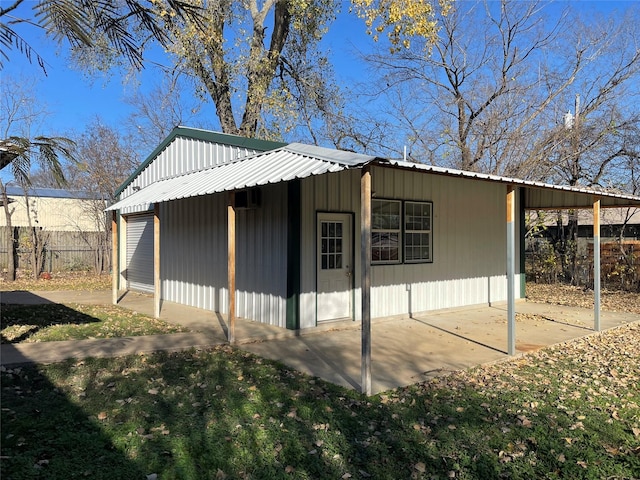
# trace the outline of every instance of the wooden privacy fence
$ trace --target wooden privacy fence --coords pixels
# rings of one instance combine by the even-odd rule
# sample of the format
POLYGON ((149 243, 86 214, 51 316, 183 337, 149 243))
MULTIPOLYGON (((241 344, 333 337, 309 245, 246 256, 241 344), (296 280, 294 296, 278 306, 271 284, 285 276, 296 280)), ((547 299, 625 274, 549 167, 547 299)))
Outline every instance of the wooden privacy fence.
MULTIPOLYGON (((621 242, 617 241, 609 241, 601 243, 601 284, 607 288, 621 288, 631 291, 640 290, 640 240, 626 240, 621 242)), ((526 274, 529 281, 545 283, 554 283, 562 280, 567 281, 560 256, 549 241, 543 238, 529 240, 525 253, 526 274)), ((593 242, 581 237, 578 241, 575 269, 569 271, 573 273, 575 285, 593 287, 593 242)), ((566 269, 573 269, 574 265, 566 265, 566 269)))
MULTIPOLYGON (((46 272, 92 270, 99 271, 108 271, 110 267, 111 255, 111 244, 104 232, 56 231, 44 231, 39 231, 43 242, 41 270, 46 272)), ((14 240, 18 245, 16 260, 16 268, 24 270, 31 270, 31 247, 32 243, 29 227, 12 227, 14 240)), ((8 265, 10 252, 6 226, 0 226, 0 269, 6 269, 8 265)))
MULTIPOLYGON (((623 288, 627 284, 636 285, 640 280, 640 240, 625 240, 621 242, 609 242, 601 244, 601 274, 603 278, 613 283, 620 283, 623 288)), ((588 250, 589 257, 593 259, 593 243, 588 243, 588 250)))

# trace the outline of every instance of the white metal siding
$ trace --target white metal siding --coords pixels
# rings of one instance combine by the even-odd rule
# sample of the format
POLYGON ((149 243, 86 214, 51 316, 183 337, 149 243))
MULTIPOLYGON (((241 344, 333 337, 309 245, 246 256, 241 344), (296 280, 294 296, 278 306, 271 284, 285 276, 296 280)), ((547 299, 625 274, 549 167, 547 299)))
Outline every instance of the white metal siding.
MULTIPOLYGON (((403 314, 501 301, 506 301, 506 185, 418 172, 376 167, 372 172, 372 189, 376 198, 427 201, 433 201, 433 238, 434 263, 386 265, 372 265, 371 315, 375 317, 403 314)), ((360 284, 360 171, 349 171, 302 180, 302 238, 301 259, 302 263, 301 328, 315 326, 315 232, 314 219, 317 211, 353 212, 355 220, 355 316, 359 320, 360 284)))
POLYGON ((166 300, 199 308, 221 312, 227 312, 227 260, 226 203, 224 195, 216 195, 193 198, 163 203, 160 209, 161 239, 161 262, 162 296, 166 300))
POLYGON ((360 170, 349 170, 341 172, 303 179, 301 185, 301 263, 300 328, 316 327, 316 212, 331 212, 350 213, 354 214, 354 228, 353 232, 354 246, 354 270, 356 286, 354 301, 356 319, 360 314, 358 307, 360 299, 359 293, 360 251, 359 245, 360 231, 360 170))
MULTIPOLYGON (((227 250, 227 194, 216 194, 161 203, 161 258, 162 296, 166 300, 228 314, 227 250)), ((286 273, 287 229, 286 184, 263 187, 262 204, 259 208, 248 210, 238 210, 236 216, 236 312, 238 316, 273 325, 286 327, 286 273)))
POLYGON ((154 255, 154 228, 153 215, 146 214, 127 217, 126 241, 127 245, 126 260, 126 276, 128 283, 130 289, 138 290, 148 292, 154 292, 154 282, 153 277, 154 267, 153 263, 154 255))
POLYGON ((256 320, 261 322, 286 328, 287 258, 287 184, 262 187, 262 204, 259 208, 237 211, 236 220, 236 264, 237 312, 238 316, 256 320))
POLYGON ((372 315, 381 316, 465 306, 506 300, 506 185, 434 175, 417 175, 411 172, 388 169, 373 169, 373 190, 378 198, 433 201, 433 236, 434 262, 430 263, 403 265, 375 265, 372 269, 372 315))

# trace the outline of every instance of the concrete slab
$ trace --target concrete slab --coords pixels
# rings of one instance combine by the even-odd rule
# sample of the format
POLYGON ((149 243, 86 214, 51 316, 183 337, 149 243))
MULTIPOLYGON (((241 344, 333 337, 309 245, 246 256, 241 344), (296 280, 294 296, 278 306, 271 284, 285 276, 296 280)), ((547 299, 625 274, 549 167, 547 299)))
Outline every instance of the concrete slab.
POLYGON ((91 304, 111 304, 111 292, 103 290, 89 291, 74 291, 68 290, 66 291, 38 291, 34 292, 28 291, 4 291, 0 292, 0 303, 28 305, 52 303, 68 303, 91 304))
MULTIPOLYGON (((433 312, 402 318, 374 319, 372 323, 372 389, 375 393, 420 382, 438 375, 482 364, 510 359, 507 353, 507 320, 506 305, 496 305, 433 312)), ((239 318, 236 324, 236 336, 239 348, 284 363, 290 367, 348 388, 360 390, 361 334, 359 322, 347 321, 325 324, 315 329, 292 331, 239 318)), ((0 362, 4 365, 33 362, 48 363, 73 358, 116 356, 163 350, 176 351, 193 347, 204 348, 226 343, 227 320, 221 314, 163 301, 161 319, 188 327, 192 333, 109 339, 10 345, 1 345, 0 362)), ((594 333, 592 310, 522 301, 517 303, 516 344, 518 355, 547 346, 594 333)), ((111 291, 96 292, 1 292, 0 301, 7 303, 111 303, 111 291)), ((120 299, 120 306, 149 315, 153 315, 153 299, 151 295, 129 292, 120 299)), ((616 327, 631 322, 640 322, 640 314, 601 312, 602 330, 616 327)))
MULTIPOLYGON (((407 318, 374 321, 372 325, 372 392, 376 393, 412 384, 446 373, 488 363, 510 359, 507 353, 507 316, 506 307, 480 307, 438 312, 407 318)), ((293 368, 349 388, 360 389, 360 330, 352 329, 305 335, 298 338, 240 345, 240 348, 261 356, 279 361, 293 368)), ((588 325, 593 322, 593 312, 585 309, 524 302, 519 302, 516 309, 520 313, 516 325, 517 350, 519 355, 551 345, 595 333, 588 325)), ((630 322, 640 322, 640 315, 623 313, 603 312, 601 321, 604 330, 630 322)))

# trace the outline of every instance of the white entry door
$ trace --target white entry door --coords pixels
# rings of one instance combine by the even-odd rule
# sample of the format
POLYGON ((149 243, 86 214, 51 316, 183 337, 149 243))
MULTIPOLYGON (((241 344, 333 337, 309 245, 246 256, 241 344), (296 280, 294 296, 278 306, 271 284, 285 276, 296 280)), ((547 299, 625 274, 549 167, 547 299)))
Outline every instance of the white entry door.
POLYGON ((318 215, 317 237, 317 315, 318 321, 322 321, 348 318, 352 317, 352 280, 353 264, 352 253, 351 214, 337 214, 323 213, 318 215))

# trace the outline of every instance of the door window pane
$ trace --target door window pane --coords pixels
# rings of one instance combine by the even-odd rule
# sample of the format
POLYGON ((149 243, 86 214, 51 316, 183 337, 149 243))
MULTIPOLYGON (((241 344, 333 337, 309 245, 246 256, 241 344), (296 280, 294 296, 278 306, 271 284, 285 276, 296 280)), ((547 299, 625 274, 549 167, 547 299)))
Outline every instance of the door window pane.
POLYGON ((330 221, 321 221, 321 259, 320 263, 323 270, 341 269, 343 261, 342 256, 343 227, 342 222, 330 221))

